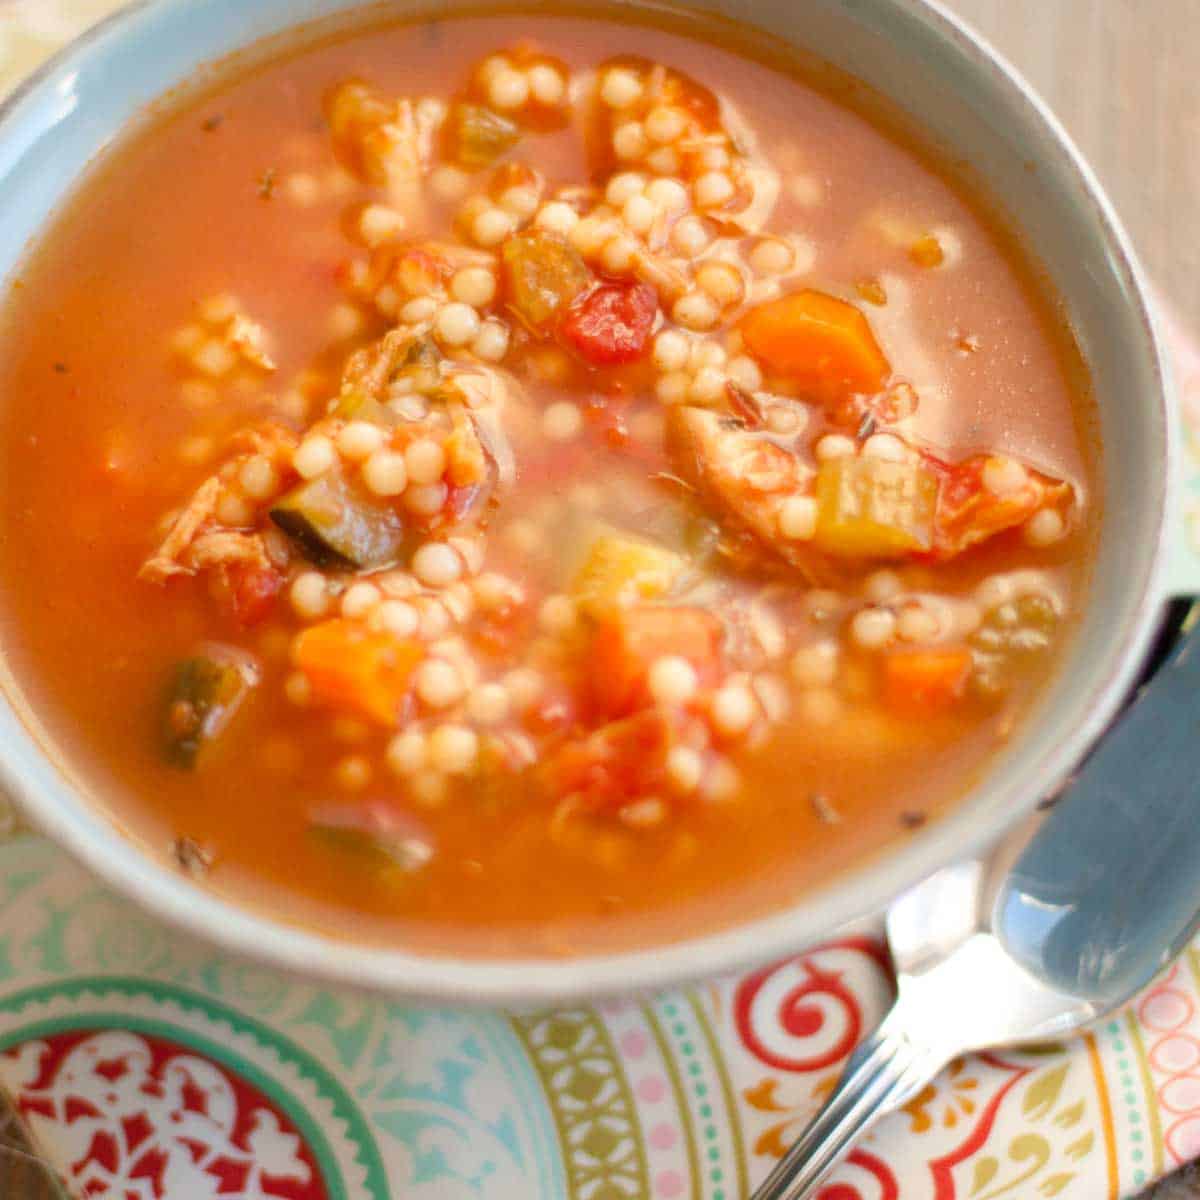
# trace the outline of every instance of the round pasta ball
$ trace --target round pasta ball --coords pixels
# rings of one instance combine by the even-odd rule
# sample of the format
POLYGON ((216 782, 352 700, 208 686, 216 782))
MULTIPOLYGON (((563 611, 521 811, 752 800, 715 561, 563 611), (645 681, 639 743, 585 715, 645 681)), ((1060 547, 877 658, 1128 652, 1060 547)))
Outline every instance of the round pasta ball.
POLYGON ((481 323, 478 313, 468 304, 456 301, 445 305, 440 309, 435 319, 435 331, 439 339, 448 346, 463 346, 471 342, 480 331, 481 323))
POLYGON ((352 461, 361 461, 368 458, 381 446, 383 439, 383 432, 378 426, 362 421, 350 421, 337 434, 337 448, 343 458, 352 461))
POLYGON ((388 744, 385 754, 385 760, 390 770, 395 774, 403 778, 409 778, 426 769, 429 760, 428 741, 425 735, 418 731, 405 731, 392 738, 388 744))
POLYGON ((622 68, 612 68, 606 72, 601 82, 600 93, 601 100, 610 108, 621 109, 630 107, 642 98, 643 90, 641 82, 633 71, 622 68))
POLYGON ((400 453, 388 450, 377 450, 365 462, 362 469, 363 480, 369 490, 378 496, 389 497, 401 494, 407 486, 407 472, 405 456, 400 453))
POLYGON ((492 106, 501 111, 510 111, 519 109, 525 105, 529 98, 530 88, 528 78, 522 73, 511 68, 501 68, 493 73, 488 84, 488 97, 492 106))
POLYGON ((477 309, 485 307, 491 303, 496 294, 496 279, 491 270, 482 266, 470 266, 460 269, 451 280, 450 290, 454 299, 477 309))
POLYGON ((413 442, 406 448, 404 456, 409 479, 412 484, 427 485, 440 481, 446 468, 446 454, 441 444, 429 438, 422 438, 413 442))
POLYGON ((687 659, 678 656, 670 655, 658 659, 653 663, 648 674, 648 685, 651 695, 657 703, 668 706, 683 705, 693 698, 699 686, 699 680, 695 669, 687 659))
POLYGON ((418 698, 430 708, 439 709, 449 708, 461 700, 466 690, 459 670, 455 665, 439 658, 429 658, 419 667, 416 674, 415 687, 418 698))
POLYGON ((566 96, 566 81, 559 70, 548 64, 536 64, 527 73, 529 87, 534 99, 540 104, 549 107, 558 106, 566 96))
POLYGON ((337 454, 333 442, 327 437, 318 434, 308 436, 297 448, 293 455, 293 465, 298 474, 305 479, 313 479, 325 473, 333 467, 337 460, 337 454))
POLYGON ((448 775, 468 775, 474 770, 478 756, 479 746, 478 735, 468 727, 448 724, 439 726, 430 734, 428 749, 430 765, 433 769, 448 775))
POLYGON ((462 575, 463 566, 462 559, 456 551, 444 543, 438 542, 427 542, 416 551, 412 560, 412 569, 417 578, 428 587, 441 588, 456 582, 462 575))

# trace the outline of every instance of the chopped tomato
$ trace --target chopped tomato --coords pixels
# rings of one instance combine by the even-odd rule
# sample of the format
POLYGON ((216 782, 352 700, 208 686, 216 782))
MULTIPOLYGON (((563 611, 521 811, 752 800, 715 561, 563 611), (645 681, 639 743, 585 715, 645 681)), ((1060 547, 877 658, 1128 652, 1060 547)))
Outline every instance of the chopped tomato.
POLYGON ((815 290, 804 290, 752 308, 742 321, 741 330, 748 350, 770 370, 788 377, 836 402, 853 393, 876 393, 882 389, 892 369, 877 342, 865 315, 854 305, 815 290))
POLYGON ((664 790, 665 758, 675 739, 674 731, 665 714, 651 710, 604 726, 588 736, 566 743, 546 765, 541 774, 548 792, 557 799, 575 795, 592 811, 616 811, 629 802, 664 790))
POLYGON ((600 366, 611 366, 633 362, 645 352, 658 307, 657 294, 647 283, 601 283, 579 296, 569 307, 562 322, 561 331, 564 338, 587 362, 600 366))
POLYGON ((972 667, 971 651, 963 646, 942 648, 899 650, 886 654, 883 659, 883 688, 885 700, 891 708, 903 713, 931 712, 947 708, 963 696, 972 667))
POLYGON ((1027 467, 1025 484, 999 496, 984 484, 984 470, 990 456, 976 455, 957 464, 949 464, 925 452, 922 459, 940 480, 934 527, 933 558, 942 560, 954 557, 968 549, 1004 531, 1021 525, 1043 508, 1061 508, 1069 502, 1072 493, 1071 484, 1049 478, 1027 467))
POLYGON ((297 638, 292 651, 293 663, 308 679, 315 701, 329 707, 353 712, 388 727, 395 724, 408 693, 413 672, 424 655, 421 643, 372 632, 353 622, 335 619, 308 628, 297 638))
POLYGON ((717 618, 700 609, 648 605, 621 609, 600 622, 594 635, 589 662, 594 702, 601 711, 609 715, 626 714, 649 702, 648 678, 651 667, 658 658, 677 656, 690 662, 702 680, 710 681, 719 673, 722 627, 717 618))
POLYGON ((245 629, 260 623, 269 616, 284 582, 283 575, 274 567, 248 563, 234 563, 221 566, 217 595, 234 620, 245 629))

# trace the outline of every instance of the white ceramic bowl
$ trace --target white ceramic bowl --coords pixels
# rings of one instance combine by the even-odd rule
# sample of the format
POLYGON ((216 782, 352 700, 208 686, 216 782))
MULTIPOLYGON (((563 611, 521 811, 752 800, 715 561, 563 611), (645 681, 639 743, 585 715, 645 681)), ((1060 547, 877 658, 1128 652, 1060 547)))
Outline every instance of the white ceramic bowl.
MULTIPOLYGON (((360 946, 302 931, 221 901, 139 852, 72 778, 6 669, 0 714, 0 777, 42 827, 94 871, 162 918, 246 956, 341 983, 457 1003, 539 1002, 653 989, 795 952, 855 918, 879 911, 897 893, 944 864, 984 849, 1058 786, 1103 731, 1134 682, 1162 613, 1161 563, 1172 473, 1169 385, 1138 267, 1107 199, 1058 124, 1019 76, 949 14, 924 0, 687 0, 680 7, 731 18, 808 51, 867 82, 905 109, 943 153, 969 162, 987 192, 1011 218, 1061 296, 1091 369, 1102 424, 1104 492, 1108 501, 1089 609, 1069 660, 1037 714, 957 810, 884 859, 840 877, 779 914, 648 951, 556 961, 446 959, 360 946)), ((140 109, 204 64, 298 23, 362 8, 359 0, 151 0, 126 11, 84 36, 28 82, 0 113, 0 275, 12 274, 28 244, 87 164, 140 109)), ((384 10, 397 16, 421 11, 420 4, 394 0, 384 10)), ((523 11, 554 8, 542 0, 523 11)))

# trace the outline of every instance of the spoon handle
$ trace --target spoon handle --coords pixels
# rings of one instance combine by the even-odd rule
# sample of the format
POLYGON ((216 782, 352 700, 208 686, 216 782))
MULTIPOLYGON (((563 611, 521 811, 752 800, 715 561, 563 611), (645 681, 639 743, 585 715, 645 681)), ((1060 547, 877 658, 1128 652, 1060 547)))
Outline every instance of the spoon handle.
POLYGON ((895 1008, 886 1021, 860 1045, 848 1061, 840 1081, 819 1112, 750 1200, 806 1200, 830 1171, 881 1117, 903 1104, 935 1077, 945 1060, 914 1044, 903 1031, 895 1008))

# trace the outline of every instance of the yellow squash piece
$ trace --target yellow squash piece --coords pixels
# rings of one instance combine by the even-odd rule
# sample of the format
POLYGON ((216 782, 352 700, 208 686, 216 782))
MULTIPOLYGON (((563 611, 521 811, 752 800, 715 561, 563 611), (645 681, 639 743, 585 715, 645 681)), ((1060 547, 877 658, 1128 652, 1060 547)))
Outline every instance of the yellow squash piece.
POLYGON ((827 553, 843 557, 889 559, 901 558, 931 550, 938 493, 938 480, 925 466, 914 462, 899 463, 868 458, 844 458, 822 464, 817 477, 818 520, 815 541, 827 553))
POLYGON ((674 552, 640 539, 617 533, 604 533, 595 538, 573 582, 571 590, 580 609, 597 620, 617 608, 659 598, 667 593, 686 566, 685 559, 674 552))

